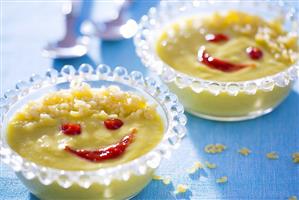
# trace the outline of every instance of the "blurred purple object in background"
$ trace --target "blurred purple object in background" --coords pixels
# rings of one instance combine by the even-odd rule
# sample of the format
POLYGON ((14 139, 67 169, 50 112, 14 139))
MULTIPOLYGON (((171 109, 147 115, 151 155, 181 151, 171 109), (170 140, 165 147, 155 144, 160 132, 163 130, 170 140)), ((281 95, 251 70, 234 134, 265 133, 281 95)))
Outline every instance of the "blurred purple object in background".
POLYGON ((137 24, 135 20, 129 18, 129 8, 132 3, 132 0, 121 0, 102 3, 104 2, 94 2, 91 16, 89 21, 85 21, 82 26, 82 30, 83 34, 91 35, 94 34, 103 40, 112 41, 130 38, 134 36, 137 30, 137 24))
POLYGON ((76 33, 76 21, 77 21, 80 14, 81 2, 79 1, 69 1, 65 3, 64 3, 62 7, 62 11, 65 17, 65 35, 63 39, 57 42, 50 43, 44 48, 43 53, 42 51, 43 56, 53 58, 65 58, 80 57, 86 54, 87 52, 87 47, 89 42, 89 38, 85 36, 78 36, 76 33))
POLYGON ((63 4, 63 8, 62 11, 65 17, 65 35, 63 39, 57 42, 49 43, 42 52, 43 56, 53 58, 69 58, 80 57, 86 54, 91 47, 90 45, 91 39, 98 38, 105 40, 113 40, 113 41, 130 38, 134 36, 137 30, 137 24, 135 20, 129 18, 129 13, 128 9, 132 1, 130 0, 122 0, 107 2, 89 1, 91 8, 87 17, 80 23, 82 15, 84 1, 77 1, 73 0, 63 4), (77 33, 77 27, 79 23, 79 33, 77 33))

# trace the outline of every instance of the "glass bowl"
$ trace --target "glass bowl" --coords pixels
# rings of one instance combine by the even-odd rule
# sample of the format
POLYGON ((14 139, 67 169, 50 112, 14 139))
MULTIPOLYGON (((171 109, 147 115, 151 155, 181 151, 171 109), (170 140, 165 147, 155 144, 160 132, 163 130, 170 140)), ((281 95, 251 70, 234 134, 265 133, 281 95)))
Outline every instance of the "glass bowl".
MULTIPOLYGON (((148 14, 142 17, 139 26, 139 30, 134 39, 137 54, 140 58, 143 64, 160 77, 179 98, 188 112, 201 117, 214 120, 227 121, 235 121, 255 118, 270 112, 286 98, 290 91, 294 82, 299 77, 299 63, 298 61, 287 69, 276 74, 249 81, 229 82, 225 82, 202 79, 185 74, 175 70, 160 59, 156 52, 155 46, 157 40, 165 27, 175 21, 184 17, 189 16, 210 14, 216 11, 224 12, 230 10, 237 10, 260 16, 267 20, 282 17, 284 21, 284 29, 298 35, 299 29, 299 19, 297 10, 282 1, 187 1, 173 2, 161 1, 157 7, 149 10, 148 14)), ((173 34, 171 28, 169 28, 168 34, 173 34)))
POLYGON ((16 89, 7 91, 0 100, 1 131, 0 152, 0 156, 1 160, 12 168, 18 177, 23 183, 33 194, 42 199, 59 200, 71 199, 73 200, 86 199, 90 200, 107 199, 128 199, 132 197, 142 190, 151 180, 155 170, 160 164, 162 159, 169 157, 172 150, 180 145, 181 139, 185 136, 186 132, 185 126, 186 122, 183 106, 178 102, 177 97, 169 92, 166 86, 157 82, 152 78, 148 77, 144 78, 141 72, 134 71, 129 74, 125 68, 121 67, 117 67, 112 71, 107 65, 99 65, 95 71, 90 65, 82 64, 77 72, 72 66, 64 66, 60 73, 52 69, 47 72, 46 76, 32 75, 29 82, 21 81, 16 85, 16 89), (29 100, 36 99, 51 91, 56 91, 60 89, 69 89, 71 81, 77 79, 88 83, 93 87, 115 85, 119 86, 122 90, 131 91, 145 97, 149 102, 158 104, 157 111, 162 117, 165 127, 164 136, 160 143, 148 153, 132 161, 108 168, 103 168, 92 171, 71 171, 63 170, 42 166, 23 158, 11 149, 6 140, 6 126, 11 116, 29 100))

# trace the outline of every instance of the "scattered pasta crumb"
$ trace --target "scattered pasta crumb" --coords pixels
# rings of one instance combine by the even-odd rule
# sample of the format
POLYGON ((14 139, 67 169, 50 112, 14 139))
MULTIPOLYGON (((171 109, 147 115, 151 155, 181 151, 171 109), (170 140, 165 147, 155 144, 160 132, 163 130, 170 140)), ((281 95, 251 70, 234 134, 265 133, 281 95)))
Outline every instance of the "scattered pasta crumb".
POLYGON ((169 185, 171 183, 171 179, 169 177, 165 177, 166 178, 163 178, 162 182, 164 183, 162 184, 169 185))
POLYGON ((210 145, 206 145, 204 149, 206 153, 209 153, 214 154, 223 152, 227 147, 225 145, 221 144, 208 144, 210 145))
POLYGON ((163 183, 163 184, 167 185, 171 183, 171 179, 168 177, 163 177, 158 175, 154 175, 153 177, 153 181, 154 180, 162 181, 163 183))
POLYGON ((226 176, 222 176, 224 177, 221 177, 217 179, 216 180, 217 183, 226 183, 228 181, 228 177, 226 176))
POLYGON ((299 163, 299 152, 296 152, 292 154, 293 162, 295 163, 299 163))
POLYGON ((296 196, 292 196, 287 199, 289 200, 297 200, 297 197, 296 196))
POLYGON ((195 162, 194 166, 198 168, 198 169, 202 169, 203 167, 203 165, 198 161, 196 162, 195 162))
POLYGON ((242 148, 238 151, 241 155, 246 156, 248 156, 251 152, 251 150, 245 147, 242 148))
POLYGON ((158 175, 153 175, 153 180, 163 180, 163 177, 158 175))
POLYGON ((203 169, 203 165, 198 161, 196 162, 195 162, 193 166, 189 169, 187 171, 188 174, 193 174, 199 169, 203 169))
POLYGON ((188 190, 188 186, 187 185, 179 184, 176 189, 175 194, 184 193, 188 190))
POLYGON ((278 154, 275 152, 269 152, 271 153, 267 153, 266 155, 268 159, 270 159, 274 160, 279 158, 278 154))
POLYGON ((218 166, 216 164, 208 162, 207 160, 205 163, 205 164, 207 168, 212 169, 216 168, 218 166))

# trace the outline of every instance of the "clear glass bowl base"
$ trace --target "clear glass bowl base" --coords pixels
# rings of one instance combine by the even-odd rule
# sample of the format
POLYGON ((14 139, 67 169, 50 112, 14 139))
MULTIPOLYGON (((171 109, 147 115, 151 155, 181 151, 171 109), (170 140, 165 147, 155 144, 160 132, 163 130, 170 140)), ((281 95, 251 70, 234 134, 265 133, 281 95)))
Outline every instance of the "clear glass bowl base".
POLYGON ((249 113, 248 115, 242 116, 230 117, 232 116, 215 116, 203 114, 196 112, 194 112, 190 110, 187 109, 189 108, 185 108, 186 111, 191 114, 198 117, 205 119, 217 121, 231 122, 238 121, 243 121, 257 118, 264 115, 271 113, 275 108, 274 106, 273 108, 269 108, 265 110, 262 110, 249 113))

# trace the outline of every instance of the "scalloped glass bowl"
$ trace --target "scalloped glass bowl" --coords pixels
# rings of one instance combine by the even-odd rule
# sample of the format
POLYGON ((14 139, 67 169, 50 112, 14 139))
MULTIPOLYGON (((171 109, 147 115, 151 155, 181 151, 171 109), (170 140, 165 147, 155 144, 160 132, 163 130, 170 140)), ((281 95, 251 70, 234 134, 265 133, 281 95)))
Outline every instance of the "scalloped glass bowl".
POLYGON ((31 77, 29 82, 21 81, 16 85, 16 89, 7 91, 0 101, 1 130, 0 153, 1 160, 12 168, 20 179, 34 195, 42 199, 50 200, 81 199, 95 200, 102 199, 128 199, 140 192, 150 181, 155 170, 160 164, 162 158, 169 157, 172 149, 177 148, 186 133, 185 123, 186 124, 183 106, 178 102, 177 97, 169 92, 166 86, 157 82, 151 78, 144 78, 141 72, 133 71, 130 75, 124 67, 117 67, 112 71, 107 65, 99 65, 95 71, 90 65, 84 64, 77 71, 71 66, 64 66, 59 74, 56 70, 49 70, 44 78, 36 74, 31 77), (165 127, 165 132, 162 141, 153 149, 148 153, 136 159, 126 163, 112 167, 99 169, 94 171, 69 171, 56 169, 38 165, 25 159, 20 156, 10 148, 6 141, 6 125, 11 116, 22 106, 29 100, 35 99, 50 91, 69 88, 70 81, 76 79, 80 79, 88 83, 93 87, 108 86, 113 84, 118 86, 123 90, 133 92, 143 96, 150 102, 158 105, 157 110, 162 117, 165 127))
MULTIPOLYGON (((156 42, 165 26, 185 16, 192 16, 200 13, 201 15, 208 14, 215 11, 238 10, 261 16, 267 19, 273 19, 279 15, 285 19, 284 28, 289 31, 298 34, 299 30, 299 19, 297 10, 287 5, 281 1, 189 1, 173 2, 161 1, 157 8, 151 8, 146 16, 142 16, 139 26, 139 30, 135 36, 134 41, 137 53, 144 65, 159 76, 179 98, 187 111, 201 117, 209 119, 224 121, 235 121, 255 118, 270 112, 286 98, 291 89, 294 82, 299 77, 299 61, 284 71, 277 74, 254 80, 239 82, 221 82, 210 80, 206 80, 184 74, 175 70, 162 61, 157 54, 155 48, 156 42)), ((173 30, 169 30, 170 35, 173 30)))

